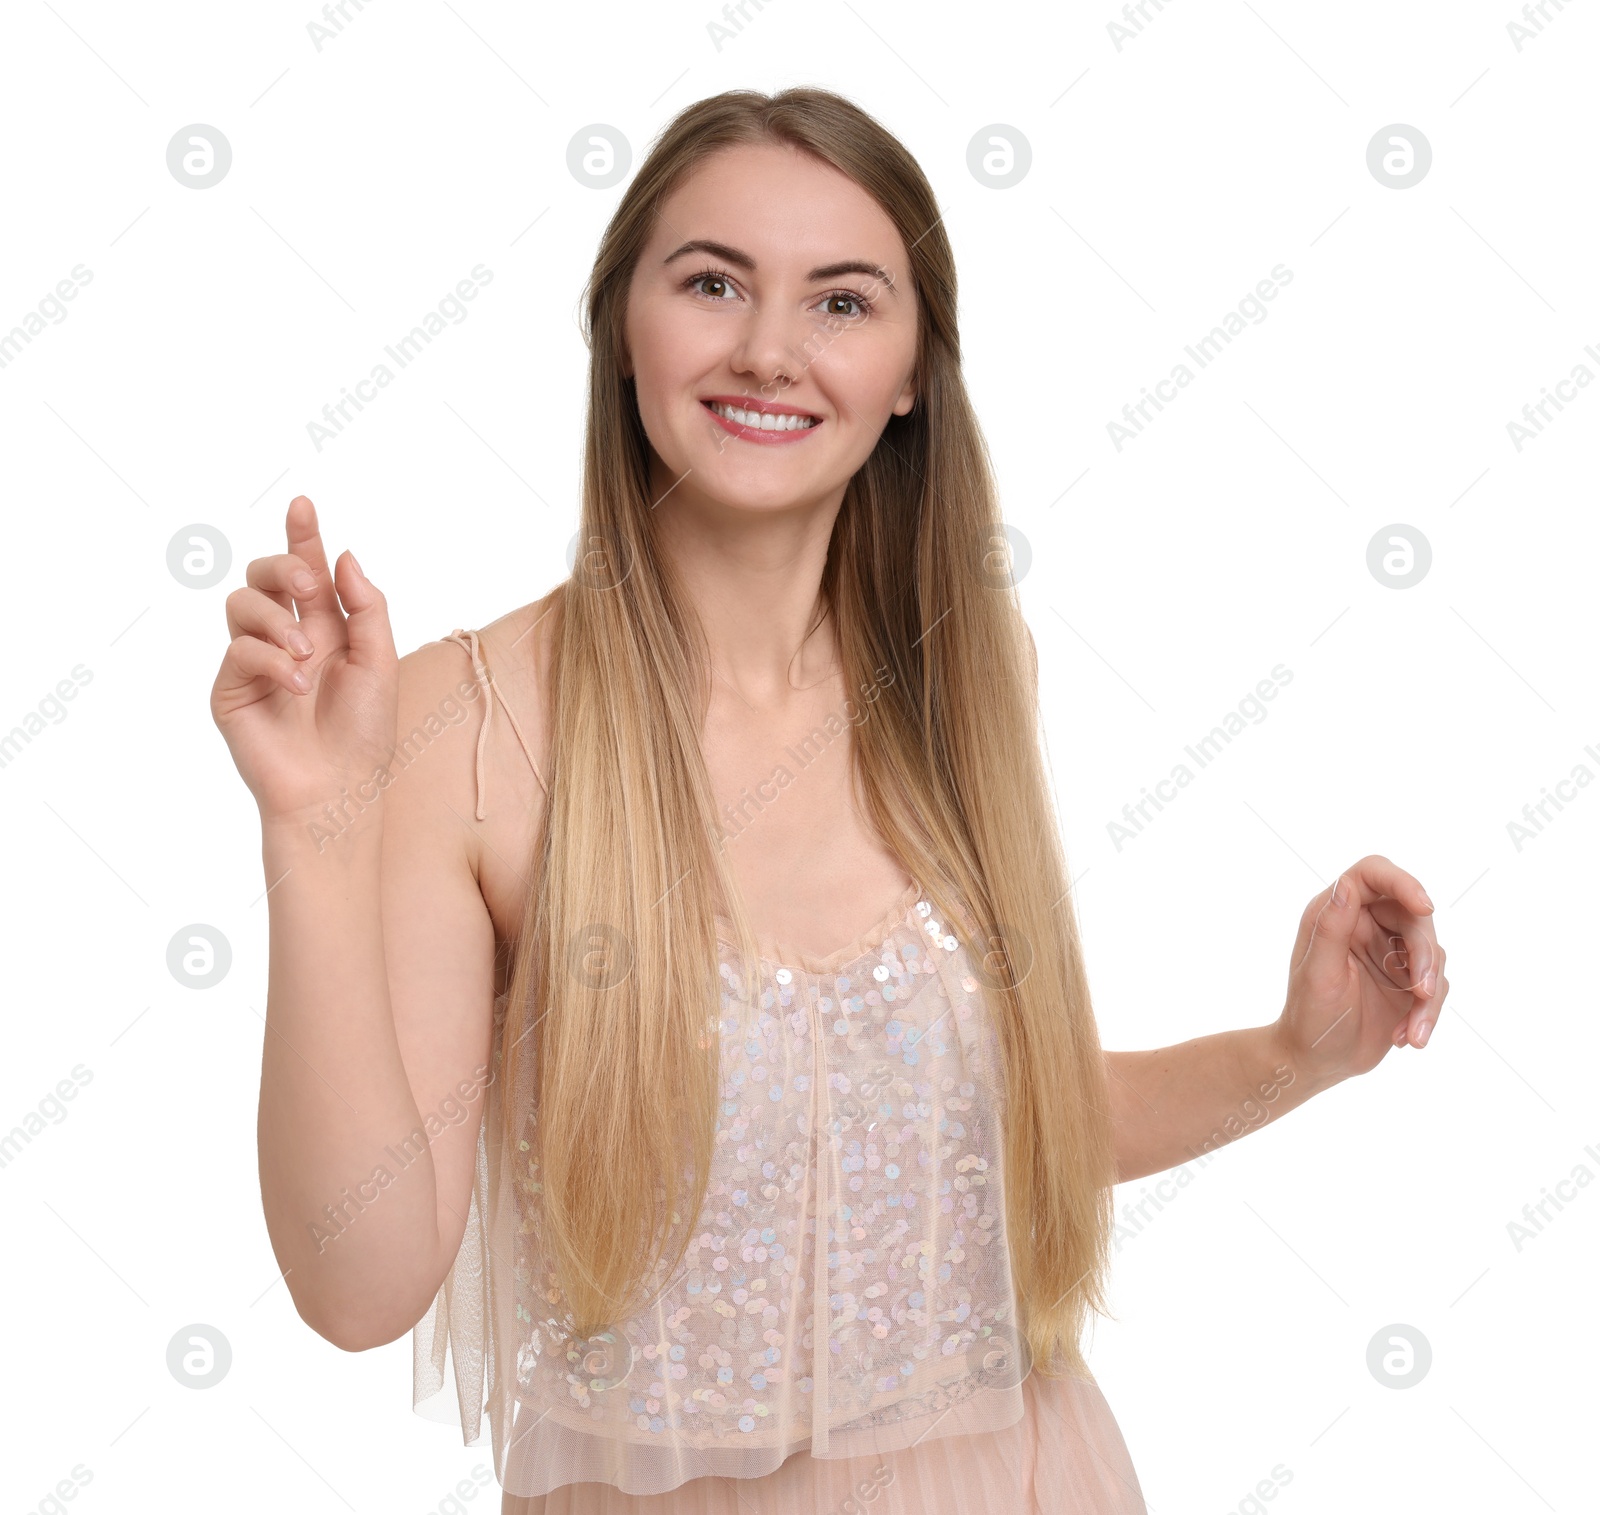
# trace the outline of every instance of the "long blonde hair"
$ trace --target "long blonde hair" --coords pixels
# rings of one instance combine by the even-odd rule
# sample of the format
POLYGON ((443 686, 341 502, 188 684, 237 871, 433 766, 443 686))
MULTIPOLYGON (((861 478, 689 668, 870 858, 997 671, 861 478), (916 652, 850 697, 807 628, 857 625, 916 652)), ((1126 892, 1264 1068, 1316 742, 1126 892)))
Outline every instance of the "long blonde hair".
POLYGON ((722 855, 718 816, 699 740, 709 691, 703 633, 659 545, 649 486, 649 447, 625 365, 624 325, 629 282, 663 200, 707 156, 734 145, 777 142, 801 148, 858 183, 888 214, 907 249, 920 317, 913 410, 894 417, 846 489, 829 546, 819 600, 832 613, 846 689, 880 685, 869 717, 854 726, 854 768, 866 815, 945 920, 966 919, 1005 1060, 1007 1231, 1027 1342, 1041 1371, 1088 1372, 1079 1343, 1090 1310, 1105 1314, 1114 1173, 1107 1084, 1037 725, 1036 661, 1004 558, 1004 535, 989 458, 961 376, 954 261, 930 184, 903 145, 861 108, 827 90, 794 87, 772 96, 737 89, 692 104, 653 143, 606 229, 585 294, 584 333, 591 352, 579 551, 572 575, 551 594, 550 793, 518 941, 501 1044, 503 1151, 522 1155, 543 1246, 573 1335, 585 1338, 629 1318, 682 1259, 710 1182, 719 1053, 716 912, 730 916, 748 967, 757 955, 739 891, 722 855))

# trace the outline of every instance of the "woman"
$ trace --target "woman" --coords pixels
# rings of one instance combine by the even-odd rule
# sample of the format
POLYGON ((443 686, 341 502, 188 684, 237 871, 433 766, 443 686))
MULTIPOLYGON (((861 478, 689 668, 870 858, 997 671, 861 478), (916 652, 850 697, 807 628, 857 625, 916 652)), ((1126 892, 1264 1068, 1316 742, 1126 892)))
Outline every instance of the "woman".
POLYGON ((272 934, 260 1123, 262 1197, 274 1249, 302 1318, 332 1342, 359 1351, 415 1330, 417 1408, 459 1417, 470 1440, 487 1410, 505 1511, 1144 1511, 1135 1470, 1079 1347, 1089 1314, 1104 1311, 1113 1184, 1163 1170, 1292 1106, 1427 1035, 1448 990, 1424 892, 1385 858, 1365 857, 1305 909, 1279 1020, 1150 1053, 1101 1052, 1039 744, 1034 649, 993 544, 1004 540, 985 452, 961 379, 952 255, 926 178, 892 135, 836 94, 798 89, 699 101, 668 125, 626 192, 604 237, 587 296, 591 370, 580 550, 570 577, 539 601, 397 659, 383 596, 346 551, 330 571, 309 500, 289 505, 286 553, 256 560, 227 604, 230 634, 212 708, 262 812, 272 934))

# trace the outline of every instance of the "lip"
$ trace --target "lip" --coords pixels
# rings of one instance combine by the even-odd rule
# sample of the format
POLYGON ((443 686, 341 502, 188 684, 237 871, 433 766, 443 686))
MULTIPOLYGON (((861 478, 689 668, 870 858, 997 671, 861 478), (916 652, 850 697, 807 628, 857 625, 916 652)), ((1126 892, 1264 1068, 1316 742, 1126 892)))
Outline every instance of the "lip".
POLYGON ((780 405, 746 396, 720 395, 701 397, 700 402, 714 421, 733 436, 762 445, 783 445, 798 442, 816 433, 826 421, 810 410, 780 405), (797 415, 811 418, 817 423, 809 428, 781 431, 767 431, 733 422, 717 413, 712 407, 714 402, 749 411, 779 415, 797 415))

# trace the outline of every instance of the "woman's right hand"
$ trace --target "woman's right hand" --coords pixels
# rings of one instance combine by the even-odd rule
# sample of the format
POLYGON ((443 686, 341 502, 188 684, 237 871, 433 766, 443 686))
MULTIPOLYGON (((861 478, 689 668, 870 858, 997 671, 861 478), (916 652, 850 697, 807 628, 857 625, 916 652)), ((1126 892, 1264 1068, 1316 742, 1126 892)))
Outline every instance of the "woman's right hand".
POLYGON ((289 552, 250 561, 244 586, 230 593, 225 604, 231 639, 212 689, 210 709, 243 779, 258 802, 263 823, 316 819, 328 805, 339 806, 342 791, 371 780, 393 758, 398 697, 398 661, 384 595, 365 577, 348 549, 329 569, 312 501, 302 495, 291 501, 285 520, 289 552))

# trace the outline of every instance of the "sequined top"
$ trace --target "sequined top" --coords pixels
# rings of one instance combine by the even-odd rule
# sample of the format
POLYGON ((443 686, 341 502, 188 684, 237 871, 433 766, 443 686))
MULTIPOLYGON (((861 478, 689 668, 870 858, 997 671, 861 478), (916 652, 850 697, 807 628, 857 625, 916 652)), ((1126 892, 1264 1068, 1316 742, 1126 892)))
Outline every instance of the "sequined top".
MULTIPOLYGON (((455 1264, 414 1336, 414 1405, 422 1415, 459 1420, 470 1445, 489 1416, 498 1479, 510 1494, 539 1495, 574 1481, 600 1481, 632 1494, 658 1494, 704 1474, 761 1478, 802 1447, 815 1458, 848 1458, 1011 1425, 1023 1414, 1021 1383, 1029 1370, 1005 1228, 1002 1060, 966 932, 940 920, 914 880, 877 927, 821 958, 762 940, 754 994, 746 996, 730 922, 718 916, 721 1054, 712 1182, 687 1252, 672 1278, 658 1272, 651 1307, 599 1337, 568 1340, 545 1302, 552 1277, 540 1249, 537 1209, 517 1202, 528 1154, 498 1152, 500 1080, 489 1084, 468 1226, 455 1264)), ((488 713, 500 693, 482 662, 474 632, 451 634, 471 654, 488 713)), ((481 808, 486 712, 476 764, 481 808)), ((506 1008, 496 1001, 496 1047, 506 1008)))

